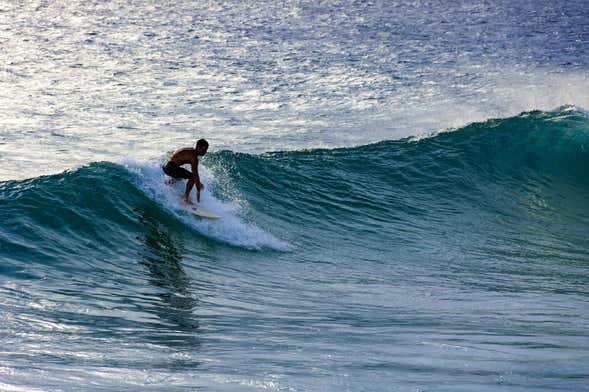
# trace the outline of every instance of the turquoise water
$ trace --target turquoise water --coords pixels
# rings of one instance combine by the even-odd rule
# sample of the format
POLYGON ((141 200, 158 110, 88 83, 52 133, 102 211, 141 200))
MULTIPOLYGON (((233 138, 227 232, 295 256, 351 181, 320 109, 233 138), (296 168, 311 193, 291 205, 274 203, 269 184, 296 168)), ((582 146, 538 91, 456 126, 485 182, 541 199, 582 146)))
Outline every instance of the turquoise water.
POLYGON ((589 9, 585 1, 404 2, 335 0, 321 1, 66 1, 1 2, 0 7, 0 391, 328 391, 471 392, 589 391, 589 9), (224 217, 216 221, 196 219, 180 202, 184 184, 166 185, 160 164, 170 152, 205 137, 211 146, 200 168, 205 206, 224 217))
POLYGON ((588 305, 589 214, 586 208, 589 195, 589 119, 575 108, 567 107, 550 112, 531 112, 507 119, 491 120, 419 140, 405 139, 349 148, 266 153, 259 156, 222 150, 207 155, 204 162, 208 187, 203 201, 226 216, 219 221, 197 221, 175 202, 182 190, 163 184, 164 177, 155 164, 99 162, 56 175, 2 183, 0 188, 1 250, 2 385, 59 389, 87 389, 176 390, 192 389, 233 390, 531 390, 586 390, 589 354, 587 345, 588 305))

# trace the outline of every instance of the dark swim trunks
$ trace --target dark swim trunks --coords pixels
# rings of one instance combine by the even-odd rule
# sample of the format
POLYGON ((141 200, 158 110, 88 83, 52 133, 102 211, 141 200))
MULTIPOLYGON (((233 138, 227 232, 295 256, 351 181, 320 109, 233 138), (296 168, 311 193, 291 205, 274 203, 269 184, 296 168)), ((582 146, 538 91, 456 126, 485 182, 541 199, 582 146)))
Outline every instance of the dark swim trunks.
POLYGON ((169 161, 168 160, 162 168, 165 174, 173 178, 178 179, 191 179, 195 176, 188 170, 182 167, 176 163, 169 161))

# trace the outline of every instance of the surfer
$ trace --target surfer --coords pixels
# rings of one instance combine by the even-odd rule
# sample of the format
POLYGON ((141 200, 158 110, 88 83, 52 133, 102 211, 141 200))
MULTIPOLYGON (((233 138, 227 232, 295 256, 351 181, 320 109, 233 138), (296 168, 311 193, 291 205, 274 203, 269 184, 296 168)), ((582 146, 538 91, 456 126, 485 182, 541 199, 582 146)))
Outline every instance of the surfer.
POLYGON ((183 179, 188 180, 186 184, 184 198, 185 203, 189 204, 193 204, 189 199, 189 194, 195 184, 197 189, 196 196, 197 203, 200 203, 200 192, 204 189, 204 185, 200 182, 200 178, 198 172, 198 166, 199 158, 205 155, 208 149, 209 144, 204 138, 197 141, 195 148, 183 148, 176 151, 169 157, 162 167, 163 172, 168 176, 172 177, 173 181, 183 179), (191 166, 192 172, 182 167, 180 167, 185 164, 190 164, 191 166))

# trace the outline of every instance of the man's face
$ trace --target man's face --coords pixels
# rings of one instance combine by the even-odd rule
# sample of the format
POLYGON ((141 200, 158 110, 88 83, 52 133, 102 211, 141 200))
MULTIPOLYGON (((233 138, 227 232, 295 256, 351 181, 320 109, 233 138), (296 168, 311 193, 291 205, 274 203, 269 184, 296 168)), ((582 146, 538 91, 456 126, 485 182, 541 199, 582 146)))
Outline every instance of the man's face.
POLYGON ((199 147, 196 149, 197 153, 197 155, 204 156, 206 153, 208 149, 208 145, 207 147, 199 147))

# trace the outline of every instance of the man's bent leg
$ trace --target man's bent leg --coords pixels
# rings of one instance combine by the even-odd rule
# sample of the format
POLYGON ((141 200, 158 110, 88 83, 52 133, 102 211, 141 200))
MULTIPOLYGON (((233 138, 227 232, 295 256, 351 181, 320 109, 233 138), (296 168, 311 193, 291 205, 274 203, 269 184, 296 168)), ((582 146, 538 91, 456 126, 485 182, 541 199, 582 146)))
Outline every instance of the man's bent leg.
POLYGON ((188 179, 187 182, 185 190, 185 201, 190 204, 191 204, 190 200, 189 199, 189 195, 191 191, 194 184, 194 180, 192 179, 188 179))

